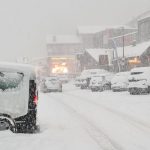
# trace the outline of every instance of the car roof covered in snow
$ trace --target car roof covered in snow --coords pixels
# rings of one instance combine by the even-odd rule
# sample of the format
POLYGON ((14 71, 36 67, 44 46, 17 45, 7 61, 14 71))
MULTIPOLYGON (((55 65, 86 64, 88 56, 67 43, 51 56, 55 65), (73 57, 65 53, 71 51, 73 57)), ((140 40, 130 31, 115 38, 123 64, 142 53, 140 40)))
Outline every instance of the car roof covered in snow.
POLYGON ((150 67, 136 67, 138 68, 134 68, 130 71, 133 72, 140 72, 138 71, 143 72, 150 72, 150 67))
POLYGON ((53 79, 60 79, 56 76, 49 76, 45 77, 46 80, 53 79))
POLYGON ((128 72, 120 72, 115 75, 116 76, 125 76, 130 74, 129 70, 128 72))
POLYGON ((102 73, 100 74, 104 73, 107 73, 109 71, 102 69, 85 69, 87 70, 83 70, 82 73, 83 74, 95 74, 102 73))
POLYGON ((15 72, 21 72, 25 74, 29 74, 30 76, 35 77, 35 70, 33 66, 28 64, 23 64, 15 63, 1 62, 0 63, 0 71, 4 71, 8 72, 6 71, 15 72))

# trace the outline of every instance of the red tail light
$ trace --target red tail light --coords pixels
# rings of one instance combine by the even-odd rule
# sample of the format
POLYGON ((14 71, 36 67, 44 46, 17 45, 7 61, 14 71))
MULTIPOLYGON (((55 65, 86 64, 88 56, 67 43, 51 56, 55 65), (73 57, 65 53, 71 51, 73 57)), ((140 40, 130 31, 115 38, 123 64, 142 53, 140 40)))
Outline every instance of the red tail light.
POLYGON ((38 100, 38 96, 36 94, 34 97, 34 104, 36 104, 37 106, 38 100))

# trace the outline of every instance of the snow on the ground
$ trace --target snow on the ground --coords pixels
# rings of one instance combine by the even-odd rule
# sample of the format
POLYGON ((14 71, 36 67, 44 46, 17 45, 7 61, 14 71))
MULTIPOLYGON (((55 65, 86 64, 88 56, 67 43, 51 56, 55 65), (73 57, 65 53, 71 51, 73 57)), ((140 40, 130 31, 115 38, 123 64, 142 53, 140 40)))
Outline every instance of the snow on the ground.
POLYGON ((41 150, 50 150, 48 149, 57 150, 117 150, 150 150, 150 117, 150 95, 131 95, 127 92, 114 93, 110 91, 100 92, 92 92, 89 90, 80 90, 80 88, 74 87, 73 83, 63 85, 63 93, 50 93, 40 94, 38 109, 39 123, 41 128, 41 132, 37 134, 14 134, 9 131, 4 131, 0 132, 0 150, 8 150, 12 149, 19 150, 34 150, 32 149, 41 150))

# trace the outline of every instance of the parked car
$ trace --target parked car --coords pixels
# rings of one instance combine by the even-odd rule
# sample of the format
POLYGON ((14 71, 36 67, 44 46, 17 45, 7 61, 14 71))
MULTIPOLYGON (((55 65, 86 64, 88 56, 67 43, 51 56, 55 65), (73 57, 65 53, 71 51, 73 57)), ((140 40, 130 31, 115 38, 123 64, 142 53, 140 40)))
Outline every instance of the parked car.
POLYGON ((32 133, 36 132, 38 128, 37 123, 37 106, 38 94, 36 80, 36 76, 33 67, 28 65, 11 64, 7 63, 0 63, 0 130, 3 129, 9 129, 15 133, 32 133))
POLYGON ((81 77, 80 82, 80 87, 81 89, 85 89, 89 88, 89 84, 90 84, 91 77, 83 76, 85 77, 81 77))
POLYGON ((81 81, 80 79, 80 85, 81 89, 85 89, 90 88, 90 81, 92 77, 99 76, 103 74, 109 74, 109 72, 103 69, 86 69, 88 70, 83 70, 80 77, 81 81))
POLYGON ((105 75, 96 76, 91 78, 90 84, 90 88, 92 92, 96 91, 100 91, 109 90, 111 89, 111 83, 108 79, 107 81, 107 75, 103 74, 105 75))
POLYGON ((46 92, 54 92, 55 91, 62 92, 62 84, 58 77, 52 76, 48 77, 45 77, 42 82, 40 86, 41 91, 45 93, 46 92))
POLYGON ((80 87, 81 85, 81 80, 80 76, 78 77, 76 77, 74 83, 74 84, 76 87, 80 87))
POLYGON ((130 73, 131 72, 120 72, 118 73, 112 78, 111 83, 111 88, 113 92, 122 91, 127 91, 128 87, 128 77, 130 73))
POLYGON ((63 83, 68 83, 69 82, 69 78, 68 74, 61 74, 63 75, 58 75, 59 80, 63 83))
POLYGON ((87 77, 96 76, 101 74, 105 74, 109 72, 108 71, 103 69, 86 69, 88 70, 84 70, 81 72, 81 76, 89 76, 87 77))
POLYGON ((137 68, 132 69, 129 77, 129 83, 128 90, 130 93, 131 94, 135 95, 134 94, 150 93, 150 67, 139 67, 137 68))

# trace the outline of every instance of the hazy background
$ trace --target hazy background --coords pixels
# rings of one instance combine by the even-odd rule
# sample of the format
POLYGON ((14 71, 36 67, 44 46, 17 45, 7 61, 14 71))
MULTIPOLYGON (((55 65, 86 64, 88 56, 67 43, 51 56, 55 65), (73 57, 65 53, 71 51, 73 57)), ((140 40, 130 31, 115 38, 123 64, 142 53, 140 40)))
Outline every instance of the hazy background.
POLYGON ((150 0, 4 0, 0 0, 0 60, 14 60, 14 59, 22 56, 33 57, 46 56, 46 34, 75 34, 77 26, 82 25, 110 25, 123 24, 127 22, 137 15, 145 11, 150 9, 150 0))

